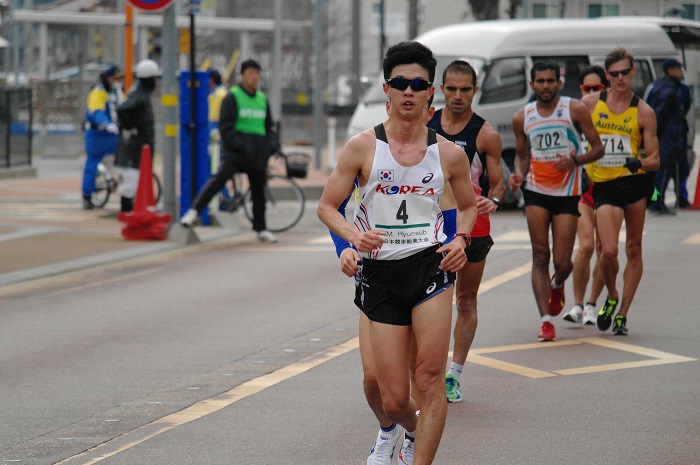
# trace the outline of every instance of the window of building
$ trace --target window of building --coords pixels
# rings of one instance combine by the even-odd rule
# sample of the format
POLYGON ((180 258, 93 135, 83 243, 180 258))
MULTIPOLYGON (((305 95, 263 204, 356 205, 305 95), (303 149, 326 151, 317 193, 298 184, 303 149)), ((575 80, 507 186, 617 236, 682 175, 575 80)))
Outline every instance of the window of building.
POLYGON ((594 18, 606 16, 620 16, 620 6, 617 4, 610 4, 592 3, 588 5, 588 18, 594 18))
POLYGON ((700 19, 700 5, 693 3, 682 3, 680 10, 680 15, 683 19, 696 20, 700 19))
POLYGON ((534 3, 532 6, 532 18, 558 18, 560 6, 558 4, 542 3, 534 3))

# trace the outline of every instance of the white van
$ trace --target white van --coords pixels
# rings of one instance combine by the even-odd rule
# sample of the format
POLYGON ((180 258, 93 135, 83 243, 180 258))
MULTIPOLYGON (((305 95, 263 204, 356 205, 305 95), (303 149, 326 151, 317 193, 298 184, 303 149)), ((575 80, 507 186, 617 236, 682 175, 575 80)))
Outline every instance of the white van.
MULTIPOLYGON (((641 97, 646 87, 657 78, 656 64, 670 57, 680 58, 669 36, 659 25, 645 22, 586 19, 582 20, 505 20, 476 22, 442 27, 426 32, 415 39, 432 49, 438 62, 435 80, 435 87, 440 85, 444 68, 455 59, 467 60, 475 69, 480 90, 474 97, 473 109, 499 131, 503 145, 503 160, 512 169, 515 152, 515 139, 512 130, 512 116, 527 103, 531 93, 529 85, 531 66, 538 61, 552 61, 560 64, 563 84, 560 94, 580 98, 579 73, 590 64, 603 64, 606 55, 615 48, 625 47, 634 55, 637 72, 632 85, 635 93, 641 97)), ((384 77, 380 76, 357 106, 348 127, 349 137, 386 120, 385 102, 386 98, 381 85, 384 77)), ((435 106, 439 108, 444 105, 444 96, 438 88, 435 93, 435 106)))

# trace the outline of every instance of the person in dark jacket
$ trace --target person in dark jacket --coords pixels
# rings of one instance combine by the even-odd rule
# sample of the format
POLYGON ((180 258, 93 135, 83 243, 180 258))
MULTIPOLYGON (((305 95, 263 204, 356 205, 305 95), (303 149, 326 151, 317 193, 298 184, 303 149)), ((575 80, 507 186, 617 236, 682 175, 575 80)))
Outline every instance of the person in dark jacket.
POLYGON ((649 205, 649 211, 659 214, 665 214, 674 213, 665 205, 664 196, 670 179, 674 178, 676 183, 680 182, 676 176, 676 166, 682 166, 682 160, 686 156, 688 127, 685 116, 689 102, 684 103, 684 96, 682 78, 683 74, 681 62, 672 58, 663 62, 663 68, 665 76, 654 83, 647 97, 647 102, 655 111, 658 124, 657 131, 660 153, 660 166, 654 177, 654 186, 659 193, 657 200, 649 205))
POLYGON ((276 236, 266 229, 264 191, 267 180, 266 169, 270 155, 280 148, 273 129, 273 122, 267 99, 264 93, 258 90, 261 67, 255 60, 246 60, 241 65, 241 80, 239 84, 232 87, 222 102, 219 121, 222 145, 222 159, 217 172, 202 188, 190 209, 184 214, 180 221, 183 226, 192 227, 199 214, 232 176, 237 172, 243 172, 247 174, 251 188, 253 204, 253 228, 256 232, 258 240, 265 242, 277 242, 276 236))
POLYGON ((125 102, 118 107, 117 111, 121 132, 121 136, 117 153, 116 164, 123 168, 122 175, 124 180, 120 188, 121 200, 121 212, 133 211, 133 201, 138 186, 141 152, 144 144, 150 145, 153 154, 155 143, 155 123, 151 95, 155 89, 158 78, 162 75, 162 71, 154 60, 146 59, 138 63, 135 69, 135 76, 138 81, 136 86, 128 95, 125 102))

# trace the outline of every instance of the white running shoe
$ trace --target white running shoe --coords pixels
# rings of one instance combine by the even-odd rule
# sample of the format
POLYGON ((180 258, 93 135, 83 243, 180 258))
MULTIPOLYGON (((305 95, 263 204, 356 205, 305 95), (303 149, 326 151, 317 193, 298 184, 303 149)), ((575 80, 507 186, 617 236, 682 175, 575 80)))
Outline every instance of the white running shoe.
POLYGON ((367 460, 367 465, 391 465, 395 449, 395 448, 401 435, 402 428, 397 424, 391 432, 385 432, 380 429, 375 443, 371 450, 367 460))
POLYGON ((414 454, 415 448, 415 442, 407 437, 405 437, 398 457, 398 465, 413 465, 414 454))
POLYGON ((198 214, 197 210, 193 209, 190 209, 181 217, 180 222, 181 225, 187 227, 192 227, 197 219, 198 218, 198 214))
POLYGON ((587 303, 584 308, 583 311, 582 324, 587 325, 593 325, 597 324, 597 314, 595 305, 587 303))
POLYGON ((278 239, 274 234, 267 230, 262 230, 264 231, 259 231, 257 234, 257 239, 262 242, 277 243, 278 239))
POLYGON ((564 320, 569 321, 575 323, 581 323, 582 319, 583 309, 581 305, 575 304, 572 308, 563 318, 564 320))

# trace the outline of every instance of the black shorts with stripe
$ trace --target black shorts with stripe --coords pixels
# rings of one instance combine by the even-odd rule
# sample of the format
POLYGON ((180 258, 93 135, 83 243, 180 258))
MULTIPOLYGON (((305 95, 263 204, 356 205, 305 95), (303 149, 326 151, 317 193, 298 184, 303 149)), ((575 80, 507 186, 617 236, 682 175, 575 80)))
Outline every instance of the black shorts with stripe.
POLYGON ((361 270, 358 272, 354 302, 367 316, 370 320, 387 324, 404 326, 412 324, 412 312, 413 308, 450 287, 455 281, 456 273, 440 270, 439 265, 444 255, 435 252, 440 247, 438 245, 399 260, 377 260, 363 259, 361 270))

